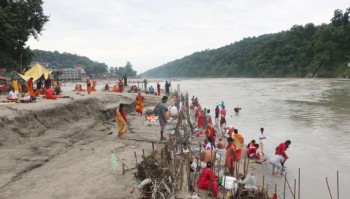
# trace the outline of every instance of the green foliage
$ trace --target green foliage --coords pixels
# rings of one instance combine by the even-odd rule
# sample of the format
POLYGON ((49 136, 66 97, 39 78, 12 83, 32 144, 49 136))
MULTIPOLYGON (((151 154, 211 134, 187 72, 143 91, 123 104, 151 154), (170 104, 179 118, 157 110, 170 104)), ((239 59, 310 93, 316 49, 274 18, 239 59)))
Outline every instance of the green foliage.
POLYGON ((331 77, 344 76, 349 74, 349 70, 347 64, 350 60, 350 23, 349 19, 350 7, 344 13, 339 9, 334 11, 334 16, 331 20, 331 24, 323 24, 316 27, 312 22, 305 25, 294 25, 290 30, 272 34, 268 34, 257 37, 247 38, 229 45, 213 50, 204 50, 171 62, 145 72, 140 76, 149 77, 235 77, 308 77, 312 76, 325 77, 331 77))
POLYGON ((131 63, 128 60, 126 64, 124 67, 119 67, 111 68, 110 72, 115 74, 119 77, 121 78, 122 77, 125 75, 127 75, 127 77, 136 77, 136 71, 133 70, 132 67, 131 63))
POLYGON ((10 69, 15 69, 22 70, 17 67, 22 65, 28 65, 31 60, 31 52, 29 48, 24 46, 30 36, 37 38, 41 32, 45 23, 48 21, 48 16, 44 15, 42 7, 43 1, 41 0, 23 0, 19 1, 9 0, 1 0, 0 3, 0 67, 4 67, 10 69))
POLYGON ((33 61, 48 63, 50 67, 57 68, 73 67, 79 65, 83 65, 85 70, 87 74, 102 74, 107 72, 108 68, 108 66, 104 63, 100 63, 93 61, 86 57, 68 53, 64 52, 65 53, 59 53, 58 51, 50 52, 52 51, 33 50, 33 61))

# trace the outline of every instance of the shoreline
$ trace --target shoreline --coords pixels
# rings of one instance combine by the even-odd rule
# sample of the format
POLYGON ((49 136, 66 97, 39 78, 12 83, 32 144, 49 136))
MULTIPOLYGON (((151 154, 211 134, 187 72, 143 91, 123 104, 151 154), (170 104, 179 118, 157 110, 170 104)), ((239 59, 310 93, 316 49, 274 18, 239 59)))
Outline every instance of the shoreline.
MULTIPOLYGON (((133 110, 133 103, 136 93, 114 93, 94 92, 90 95, 79 96, 74 93, 66 90, 63 94, 74 98, 66 98, 55 100, 40 99, 33 103, 0 104, 0 122, 2 130, 0 137, 0 159, 5 163, 0 165, 0 194, 8 198, 125 198, 137 198, 139 195, 138 191, 133 189, 135 182, 131 171, 122 176, 122 167, 120 162, 116 169, 111 169, 111 151, 116 150, 119 158, 130 168, 134 168, 135 162, 134 151, 140 162, 143 151, 147 153, 153 150, 151 143, 155 143, 155 150, 161 149, 164 145, 159 142, 159 126, 148 126, 144 124, 145 116, 137 116, 133 110), (115 109, 121 103, 128 103, 127 114, 130 124, 125 139, 116 139, 117 125, 114 118, 115 109)), ((265 185, 268 184, 269 196, 274 188, 274 184, 278 184, 279 198, 283 187, 284 177, 269 176, 271 169, 263 168, 257 164, 252 164, 248 169, 257 176, 257 186, 262 184, 261 176, 265 175, 265 185)), ((145 94, 145 110, 150 109, 161 100, 161 96, 149 95, 145 94)), ((167 126, 168 131, 173 127, 167 126)))

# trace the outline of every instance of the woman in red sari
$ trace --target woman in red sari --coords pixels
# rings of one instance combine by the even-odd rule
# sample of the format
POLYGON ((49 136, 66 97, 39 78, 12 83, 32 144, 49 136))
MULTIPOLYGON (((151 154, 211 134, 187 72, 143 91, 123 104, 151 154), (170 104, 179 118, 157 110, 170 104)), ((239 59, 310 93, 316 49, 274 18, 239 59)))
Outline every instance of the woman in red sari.
POLYGON ((234 143, 232 137, 227 138, 228 144, 226 148, 226 160, 225 165, 229 170, 232 176, 234 176, 234 173, 236 165, 236 148, 234 143))
POLYGON ((198 127, 204 127, 204 112, 200 109, 199 108, 198 117, 198 127))
POLYGON ((218 176, 211 170, 212 162, 210 161, 207 162, 207 167, 203 169, 202 173, 201 173, 197 183, 197 187, 200 189, 211 190, 213 193, 214 197, 217 197, 219 192, 218 184, 217 179, 218 181, 218 176))

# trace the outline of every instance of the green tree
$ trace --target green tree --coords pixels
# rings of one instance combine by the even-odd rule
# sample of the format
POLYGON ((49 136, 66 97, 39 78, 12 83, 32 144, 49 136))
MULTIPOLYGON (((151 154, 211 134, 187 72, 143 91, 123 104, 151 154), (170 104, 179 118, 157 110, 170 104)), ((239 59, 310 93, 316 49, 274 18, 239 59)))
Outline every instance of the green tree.
POLYGON ((37 39, 39 34, 40 35, 44 25, 48 20, 48 16, 44 15, 42 7, 43 1, 41 0, 1 0, 0 3, 0 67, 5 67, 11 69, 15 69, 22 64, 26 65, 30 63, 32 54, 29 47, 25 47, 25 44, 28 40, 30 36, 32 36, 37 39))

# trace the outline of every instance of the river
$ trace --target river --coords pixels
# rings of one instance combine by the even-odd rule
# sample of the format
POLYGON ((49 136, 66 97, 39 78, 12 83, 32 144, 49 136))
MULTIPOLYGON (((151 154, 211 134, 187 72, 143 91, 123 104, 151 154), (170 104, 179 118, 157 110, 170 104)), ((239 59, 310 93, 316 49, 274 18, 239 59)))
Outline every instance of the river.
MULTIPOLYGON (((227 109, 227 123, 235 125, 244 136, 246 143, 253 139, 258 140, 259 130, 263 126, 268 137, 266 145, 266 154, 271 155, 278 144, 288 139, 293 142, 287 152, 289 158, 286 164, 290 182, 298 177, 298 168, 301 172, 301 198, 308 199, 330 199, 326 182, 326 176, 329 182, 333 197, 336 198, 337 170, 339 170, 340 198, 350 198, 350 192, 350 138, 350 81, 339 79, 296 79, 290 78, 286 79, 270 78, 261 79, 245 78, 218 78, 212 79, 204 78, 202 79, 193 79, 172 81, 172 88, 176 90, 177 84, 181 84, 181 91, 188 91, 190 96, 196 96, 203 107, 211 109, 213 119, 215 106, 224 101, 227 109), (233 110, 237 106, 243 108, 239 114, 235 114, 233 110)), ((160 85, 164 88, 164 82, 160 85)), ((150 85, 156 86, 152 82, 150 85)), ((98 86, 102 88, 103 84, 98 86)))
POLYGON ((259 130, 263 126, 268 136, 266 147, 267 154, 273 154, 276 146, 288 139, 293 142, 287 152, 289 158, 286 163, 288 176, 292 179, 297 179, 299 167, 301 172, 301 198, 310 199, 314 198, 321 199, 330 199, 326 183, 327 176, 333 195, 336 199, 337 169, 339 172, 340 198, 350 198, 350 141, 350 81, 337 79, 274 79, 228 78, 225 79, 203 79, 172 81, 172 87, 176 88, 177 83, 181 85, 181 90, 189 92, 190 96, 195 95, 203 107, 211 108, 212 116, 216 105, 224 101, 227 109, 227 123, 235 125, 244 136, 247 143, 253 139, 258 140, 259 130), (235 114, 233 109, 237 106, 242 107, 241 113, 235 114))

